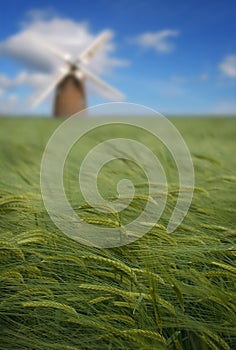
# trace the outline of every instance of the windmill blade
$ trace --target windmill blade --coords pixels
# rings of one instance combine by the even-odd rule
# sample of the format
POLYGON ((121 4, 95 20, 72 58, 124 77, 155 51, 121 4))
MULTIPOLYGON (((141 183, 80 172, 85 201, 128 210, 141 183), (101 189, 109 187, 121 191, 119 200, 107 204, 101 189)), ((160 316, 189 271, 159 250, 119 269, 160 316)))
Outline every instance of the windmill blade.
POLYGON ((94 57, 94 56, 97 52, 112 36, 111 32, 109 31, 104 31, 97 37, 87 49, 83 51, 81 55, 79 57, 78 61, 80 61, 84 63, 86 63, 94 57))
POLYGON ((119 91, 116 89, 115 89, 109 85, 92 73, 83 67, 84 68, 80 67, 81 70, 84 76, 89 79, 94 83, 103 89, 107 94, 106 93, 107 97, 108 97, 113 100, 120 101, 124 100, 125 96, 119 91))
POLYGON ((35 107, 41 103, 47 96, 57 85, 64 77, 66 75, 70 72, 69 71, 68 69, 63 69, 65 70, 60 70, 52 79, 51 83, 41 92, 34 98, 32 103, 32 107, 35 107))
POLYGON ((46 48, 53 53, 53 54, 64 62, 70 63, 70 55, 61 51, 61 50, 56 47, 47 41, 43 40, 43 38, 35 34, 31 33, 30 36, 35 42, 39 43, 42 47, 46 48))

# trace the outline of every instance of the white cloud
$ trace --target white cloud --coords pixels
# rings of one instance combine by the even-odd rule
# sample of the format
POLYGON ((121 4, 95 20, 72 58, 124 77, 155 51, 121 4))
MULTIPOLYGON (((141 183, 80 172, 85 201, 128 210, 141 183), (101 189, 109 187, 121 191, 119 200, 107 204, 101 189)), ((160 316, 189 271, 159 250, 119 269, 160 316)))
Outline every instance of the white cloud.
POLYGON ((199 80, 203 82, 208 80, 209 78, 208 74, 207 73, 203 73, 199 76, 199 80))
POLYGON ((11 78, 4 74, 0 74, 0 85, 2 90, 5 91, 20 87, 21 86, 28 86, 34 88, 39 88, 41 85, 49 80, 49 78, 48 74, 42 73, 30 73, 26 71, 22 71, 17 75, 15 77, 11 78))
POLYGON ((236 55, 229 55, 225 57, 221 63, 220 62, 219 68, 224 75, 229 77, 232 78, 236 78, 236 55))
MULTIPOLYGON (((0 43, 0 54, 11 58, 21 62, 26 67, 36 70, 49 72, 54 70, 61 63, 59 59, 52 54, 49 49, 37 40, 37 36, 56 47, 63 52, 69 54, 74 58, 78 58, 80 53, 95 39, 96 35, 92 34, 87 23, 78 23, 70 19, 56 18, 49 20, 39 18, 34 16, 34 20, 24 25, 23 29, 18 33, 10 37, 5 41, 0 43)), ((114 51, 115 48, 114 43, 106 43, 96 55, 92 62, 92 66, 93 70, 99 73, 103 73, 113 66, 120 65, 125 62, 124 61, 111 58, 110 53, 114 51)))
MULTIPOLYGON (((79 23, 69 19, 55 17, 55 14, 49 18, 45 11, 32 10, 28 15, 27 21, 23 23, 20 31, 14 35, 10 36, 4 41, 0 42, 0 57, 3 56, 19 62, 24 70, 12 78, 0 72, 0 79, 1 103, 2 105, 3 95, 6 99, 6 92, 9 95, 11 89, 19 89, 23 85, 31 89, 41 89, 45 87, 50 79, 51 75, 63 65, 63 62, 57 57, 43 44, 37 38, 41 38, 61 51, 71 55, 74 59, 78 58, 81 52, 90 45, 97 35, 93 34, 90 30, 89 26, 86 22, 79 23)), ((110 40, 110 42, 106 43, 90 62, 89 69, 97 74, 102 75, 111 71, 113 67, 127 64, 128 62, 111 57, 115 50, 114 42, 110 40)))
POLYGON ((22 71, 14 77, 10 78, 4 74, 0 74, 0 114, 31 114, 34 112, 32 108, 32 102, 35 98, 34 91, 40 91, 45 88, 49 84, 51 80, 51 76, 46 73, 42 73, 22 71), (26 88, 30 93, 25 96, 25 94, 22 96, 21 92, 22 88, 26 88))
POLYGON ((165 53, 171 52, 174 48, 174 44, 169 41, 170 38, 178 37, 180 33, 179 30, 167 29, 165 30, 154 32, 146 32, 139 35, 133 38, 132 41, 142 47, 148 49, 154 49, 156 52, 165 53))
POLYGON ((49 7, 45 8, 34 8, 28 11, 25 16, 25 20, 22 23, 23 26, 27 26, 29 22, 35 21, 38 20, 43 20, 50 19, 54 17, 58 17, 58 13, 56 11, 53 7, 49 7))
POLYGON ((3 93, 0 97, 1 108, 0 111, 0 115, 19 114, 17 115, 21 114, 21 113, 23 106, 17 94, 12 93, 8 95, 7 95, 3 93))

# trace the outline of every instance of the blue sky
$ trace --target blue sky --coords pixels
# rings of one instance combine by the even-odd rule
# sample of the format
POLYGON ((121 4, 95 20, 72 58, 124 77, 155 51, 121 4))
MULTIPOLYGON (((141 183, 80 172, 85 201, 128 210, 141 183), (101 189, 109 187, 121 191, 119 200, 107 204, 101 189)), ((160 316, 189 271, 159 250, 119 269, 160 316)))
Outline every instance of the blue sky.
MULTIPOLYGON (((46 28, 43 35, 50 41, 55 39, 55 33, 62 36, 61 49, 76 50, 76 34, 82 33, 88 42, 105 29, 112 31, 114 35, 109 46, 103 50, 97 60, 90 62, 88 68, 95 72, 107 82, 124 93, 127 101, 146 105, 165 114, 202 114, 236 114, 236 2, 232 0, 220 1, 182 1, 126 0, 112 1, 108 0, 86 1, 32 1, 21 0, 18 6, 12 6, 12 2, 0 1, 0 114, 37 113, 50 114, 53 97, 52 93, 34 112, 30 108, 31 97, 40 90, 58 67, 59 63, 55 59, 55 65, 43 48, 41 54, 27 44, 25 34, 35 29, 46 28), (72 47, 67 45, 73 37, 72 47)), ((92 86, 88 86, 88 101, 90 105, 107 101, 104 97, 99 96, 92 86)))

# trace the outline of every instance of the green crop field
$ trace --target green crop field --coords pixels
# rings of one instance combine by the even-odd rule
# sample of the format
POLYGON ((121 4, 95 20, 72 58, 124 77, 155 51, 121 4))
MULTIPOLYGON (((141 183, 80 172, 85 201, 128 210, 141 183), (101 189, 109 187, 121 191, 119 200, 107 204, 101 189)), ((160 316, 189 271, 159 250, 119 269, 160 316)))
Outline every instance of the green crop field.
MULTIPOLYGON (((120 131, 125 137, 134 138, 145 144, 157 155, 165 170, 168 182, 168 200, 162 217, 143 237, 130 244, 116 248, 102 249, 86 246, 68 238, 53 224, 44 207, 40 190, 40 162, 47 141, 61 121, 41 118, 0 118, 0 160, 1 164, 0 193, 0 349, 39 350, 59 349, 66 350, 108 349, 117 350, 142 349, 227 350, 236 348, 236 241, 236 202, 235 198, 236 170, 235 144, 236 136, 236 118, 176 118, 172 120, 181 133, 191 152, 195 171, 195 186, 193 200, 188 214, 175 232, 168 234, 166 228, 178 195, 178 172, 171 156, 166 148, 145 132, 132 135, 132 128, 112 128, 84 137, 83 145, 75 145, 65 165, 64 182, 67 195, 73 207, 79 216, 92 225, 115 227, 127 223, 140 213, 149 199, 147 180, 143 171, 136 164, 118 159, 106 165, 99 175, 99 190, 105 198, 112 200, 117 198, 116 183, 124 177, 130 178, 135 187, 135 196, 129 207, 117 215, 101 213, 85 204, 78 185, 78 165, 90 148, 108 137, 119 137, 120 131)), ((154 128, 158 126, 154 120, 150 120, 154 128)))

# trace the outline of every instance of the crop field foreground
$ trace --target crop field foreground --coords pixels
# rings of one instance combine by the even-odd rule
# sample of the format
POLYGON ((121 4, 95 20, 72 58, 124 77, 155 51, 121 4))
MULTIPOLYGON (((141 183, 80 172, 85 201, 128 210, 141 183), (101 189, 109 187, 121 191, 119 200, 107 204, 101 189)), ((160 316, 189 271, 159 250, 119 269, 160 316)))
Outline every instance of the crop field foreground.
MULTIPOLYGON (((0 118, 0 160, 1 164, 0 193, 0 349, 29 350, 85 350, 89 349, 126 350, 136 349, 151 350, 232 350, 236 348, 236 201, 235 197, 236 171, 235 143, 236 137, 236 118, 176 118, 170 119, 182 135, 191 152, 195 173, 195 186, 192 204, 186 218, 174 232, 169 234, 166 229, 178 195, 178 171, 170 153, 166 147, 144 132, 133 134, 133 128, 105 128, 99 133, 90 133, 73 147, 64 166, 64 183, 67 197, 77 214, 92 226, 115 227, 124 225, 140 214, 149 199, 147 179, 143 170, 131 161, 115 160, 105 165, 98 176, 98 188, 103 197, 111 201, 117 198, 117 182, 123 178, 131 179, 135 189, 134 197, 129 206, 118 214, 101 212, 85 203, 78 182, 79 165, 88 151, 98 143, 106 139, 120 137, 120 133, 130 139, 134 138, 145 145, 155 153, 164 168, 168 183, 168 197, 165 209, 160 219, 154 226, 148 220, 143 224, 152 227, 143 237, 130 244, 115 248, 101 249, 84 245, 69 238, 54 225, 43 204, 40 188, 40 165, 45 146, 52 133, 62 121, 43 118, 0 118)), ((154 128, 158 127, 158 120, 147 120, 154 128)))

